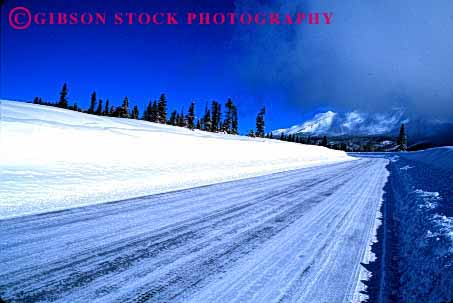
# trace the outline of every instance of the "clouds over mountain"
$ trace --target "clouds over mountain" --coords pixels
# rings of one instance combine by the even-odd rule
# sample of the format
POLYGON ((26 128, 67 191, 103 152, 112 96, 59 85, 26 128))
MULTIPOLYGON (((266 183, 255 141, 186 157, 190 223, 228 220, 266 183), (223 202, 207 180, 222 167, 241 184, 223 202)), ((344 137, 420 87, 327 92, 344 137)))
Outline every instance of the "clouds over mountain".
POLYGON ((323 113, 316 114, 312 119, 306 121, 301 124, 293 126, 287 129, 282 129, 274 131, 274 136, 284 132, 286 134, 311 135, 319 136, 324 135, 334 136, 353 135, 362 136, 391 134, 396 132, 401 124, 411 122, 404 115, 403 111, 399 110, 394 111, 386 114, 370 114, 357 111, 342 113, 337 113, 330 111, 323 113))
POLYGON ((308 110, 313 110, 320 106, 347 111, 355 110, 384 112, 395 107, 403 107, 412 115, 451 120, 453 116, 453 22, 453 2, 448 0, 429 2, 421 0, 383 1, 362 1, 358 0, 332 1, 292 1, 288 3, 270 0, 256 1, 236 0, 237 10, 262 11, 279 11, 283 13, 290 11, 333 11, 332 25, 302 25, 297 27, 273 26, 259 26, 251 28, 238 27, 235 39, 241 42, 241 57, 237 63, 241 75, 251 90, 258 91, 263 87, 270 87, 281 92, 290 103, 308 110))

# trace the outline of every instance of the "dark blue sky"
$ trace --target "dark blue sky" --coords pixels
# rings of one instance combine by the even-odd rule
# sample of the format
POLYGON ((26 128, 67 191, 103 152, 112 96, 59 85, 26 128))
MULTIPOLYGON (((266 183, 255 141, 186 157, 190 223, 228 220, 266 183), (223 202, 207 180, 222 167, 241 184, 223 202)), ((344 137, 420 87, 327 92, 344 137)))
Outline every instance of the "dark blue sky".
POLYGON ((11 8, 22 5, 33 11, 137 11, 234 11, 234 1, 172 1, 61 1, 59 5, 55 5, 56 1, 7 1, 3 11, 1 28, 7 30, 2 33, 2 48, 1 89, 2 97, 7 99, 32 100, 34 96, 41 96, 45 99, 56 100, 62 83, 66 81, 69 86, 71 103, 77 101, 79 105, 87 107, 92 90, 96 90, 98 97, 119 105, 126 94, 133 104, 138 104, 141 110, 149 100, 158 98, 161 92, 167 94, 170 108, 186 108, 191 100, 195 100, 200 114, 207 102, 215 99, 224 102, 230 96, 239 105, 240 131, 245 132, 254 125, 254 118, 262 104, 268 107, 268 130, 300 121, 303 111, 295 109, 283 101, 280 93, 266 87, 260 88, 259 92, 252 92, 244 83, 240 64, 241 54, 246 46, 232 43, 235 26, 140 26, 111 26, 34 26, 22 31, 13 30, 7 24, 7 15, 11 8))
POLYGON ((424 108, 427 103, 436 104, 434 114, 442 113, 450 119, 453 81, 451 58, 447 56, 453 48, 452 22, 450 2, 442 0, 428 7, 420 0, 395 2, 384 0, 378 4, 371 1, 345 0, 341 5, 332 0, 294 1, 201 0, 133 1, 21 1, 8 0, 2 9, 1 36, 1 97, 8 99, 32 100, 36 95, 48 100, 56 100, 63 82, 68 82, 71 101, 87 107, 92 90, 96 90, 99 98, 108 99, 118 105, 126 95, 143 110, 144 104, 164 93, 168 95, 170 109, 179 109, 195 99, 200 114, 207 102, 215 99, 224 103, 229 96, 238 104, 240 117, 240 130, 244 132, 253 127, 256 113, 263 104, 268 108, 267 130, 290 126, 300 122, 314 113, 324 109, 344 110, 363 109, 386 110, 394 106, 403 106, 414 112, 427 112, 424 108), (130 11, 134 12, 175 11, 277 11, 286 12, 309 11, 332 11, 335 15, 331 26, 190 26, 185 25, 171 26, 113 26, 34 26, 22 31, 12 30, 7 23, 7 15, 11 8, 24 5, 32 11, 108 11, 130 11))

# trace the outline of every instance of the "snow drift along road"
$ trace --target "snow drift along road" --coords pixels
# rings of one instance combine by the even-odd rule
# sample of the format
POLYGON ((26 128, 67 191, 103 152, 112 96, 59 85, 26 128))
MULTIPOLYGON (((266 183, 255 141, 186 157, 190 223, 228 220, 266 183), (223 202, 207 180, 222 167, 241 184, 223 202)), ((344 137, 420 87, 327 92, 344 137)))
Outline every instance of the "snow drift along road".
POLYGON ((413 160, 419 162, 442 169, 449 170, 453 170, 453 147, 449 146, 450 147, 446 147, 434 148, 422 151, 408 153, 402 154, 402 158, 403 157, 409 160, 413 160))
POLYGON ((316 165, 351 160, 345 153, 320 147, 281 142, 276 140, 252 139, 247 137, 215 134, 135 120, 101 117, 50 107, 10 101, 0 101, 0 140, 0 218, 10 217, 140 196, 266 174, 316 165))

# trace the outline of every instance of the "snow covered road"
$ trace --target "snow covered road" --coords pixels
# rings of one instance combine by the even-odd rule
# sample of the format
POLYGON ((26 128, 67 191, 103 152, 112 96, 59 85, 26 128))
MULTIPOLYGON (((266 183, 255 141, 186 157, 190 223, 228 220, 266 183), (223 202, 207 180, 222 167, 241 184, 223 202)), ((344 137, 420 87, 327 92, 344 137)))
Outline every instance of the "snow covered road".
POLYGON ((0 221, 0 297, 9 302, 239 302, 343 302, 356 301, 363 269, 360 262, 367 259, 367 249, 374 232, 376 217, 387 176, 386 159, 359 159, 359 160, 298 170, 146 197, 0 221))

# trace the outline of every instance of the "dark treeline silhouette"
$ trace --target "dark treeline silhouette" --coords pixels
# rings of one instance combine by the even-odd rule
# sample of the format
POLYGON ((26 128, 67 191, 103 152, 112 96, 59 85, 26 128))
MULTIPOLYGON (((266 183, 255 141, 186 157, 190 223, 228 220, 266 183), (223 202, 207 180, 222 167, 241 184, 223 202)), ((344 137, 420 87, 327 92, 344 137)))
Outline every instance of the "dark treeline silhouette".
POLYGON ((287 134, 282 133, 278 136, 274 138, 274 136, 272 133, 268 133, 265 137, 265 138, 272 139, 277 139, 277 140, 289 142, 302 144, 309 145, 316 145, 326 147, 333 149, 342 150, 346 151, 346 144, 330 144, 328 139, 327 136, 319 137, 310 137, 312 136, 304 137, 299 135, 293 134, 287 134))
POLYGON ((322 145, 321 143, 316 140, 312 140, 310 137, 306 138, 305 138, 301 136, 289 134, 287 135, 283 133, 282 133, 278 136, 274 138, 273 134, 271 133, 267 133, 266 138, 272 139, 276 139, 282 141, 297 143, 303 144, 316 145, 322 145))
MULTIPOLYGON (((134 119, 163 124, 188 128, 192 130, 196 129, 211 132, 221 132, 235 135, 239 134, 238 129, 238 114, 237 107, 230 97, 225 104, 225 111, 222 115, 222 105, 217 101, 212 101, 211 106, 206 105, 204 114, 199 118, 196 117, 195 110, 195 102, 191 101, 186 114, 183 107, 180 112, 173 110, 169 115, 166 94, 161 94, 158 100, 150 101, 145 107, 142 116, 137 105, 131 106, 127 95, 124 99, 121 106, 113 106, 108 99, 104 103, 102 99, 98 99, 95 91, 91 94, 89 107, 85 110, 79 107, 76 103, 69 105, 68 98, 69 91, 66 82, 61 89, 59 101, 55 103, 43 101, 41 97, 36 97, 32 103, 37 104, 51 106, 101 116, 134 119)), ((262 113, 262 121, 259 132, 264 138, 264 107, 262 113)))

